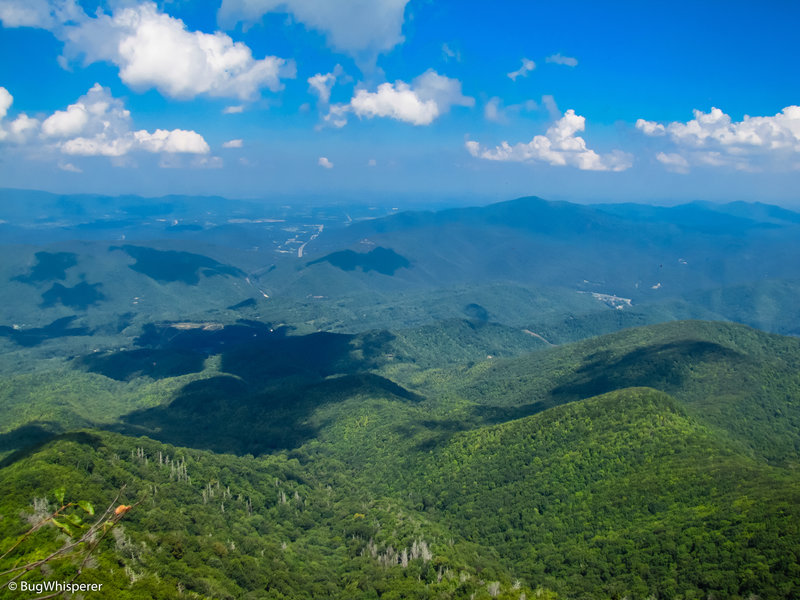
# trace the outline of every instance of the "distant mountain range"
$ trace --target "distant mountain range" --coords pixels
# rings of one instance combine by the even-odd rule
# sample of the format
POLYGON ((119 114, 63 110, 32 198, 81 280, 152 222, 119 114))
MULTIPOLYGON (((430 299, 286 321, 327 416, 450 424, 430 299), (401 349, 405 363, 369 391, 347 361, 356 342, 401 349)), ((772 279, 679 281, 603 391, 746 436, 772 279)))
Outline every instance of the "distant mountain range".
POLYGON ((797 278, 800 273, 800 261, 786 260, 800 253, 800 214, 766 205, 716 205, 697 203, 668 208, 633 205, 601 205, 589 206, 550 202, 537 198, 524 198, 477 208, 452 209, 434 213, 404 213, 339 228, 310 245, 309 250, 318 254, 343 247, 362 252, 385 246, 409 261, 411 266, 393 275, 429 285, 497 280, 589 290, 644 301, 665 297, 675 298, 689 291, 774 279, 797 278))
POLYGON ((308 333, 323 330, 355 333, 369 329, 405 329, 432 325, 443 319, 479 319, 533 332, 553 344, 636 325, 685 318, 733 320, 783 334, 800 335, 800 214, 774 206, 739 203, 724 204, 696 203, 667 208, 630 204, 580 205, 528 197, 481 207, 448 209, 436 212, 397 212, 345 206, 291 209, 216 198, 170 197, 147 199, 133 197, 65 196, 14 190, 0 190, 4 250, 0 263, 0 338, 9 341, 8 349, 46 345, 48 334, 75 345, 75 352, 130 345, 147 323, 187 320, 233 324, 238 319, 260 318, 308 333))

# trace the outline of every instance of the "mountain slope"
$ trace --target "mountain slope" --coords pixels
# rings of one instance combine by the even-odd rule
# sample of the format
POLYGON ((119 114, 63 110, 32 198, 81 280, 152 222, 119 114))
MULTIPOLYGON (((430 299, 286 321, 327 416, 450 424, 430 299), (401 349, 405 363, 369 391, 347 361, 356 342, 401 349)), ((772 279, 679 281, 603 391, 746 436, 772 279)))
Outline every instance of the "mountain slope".
POLYGON ((630 388, 546 411, 539 415, 455 436, 425 469, 438 510, 471 540, 492 546, 522 574, 526 582, 552 587, 572 597, 644 597, 653 594, 669 598, 720 595, 727 597, 788 597, 797 593, 797 559, 800 554, 800 482, 794 474, 769 467, 745 457, 686 414, 679 404, 664 394, 647 388, 630 388))
POLYGON ((439 375, 441 389, 455 389, 460 396, 476 403, 478 413, 490 419, 503 420, 535 413, 554 406, 631 386, 649 386, 668 393, 685 404, 691 413, 710 425, 720 429, 759 455, 776 462, 798 462, 800 454, 800 340, 763 333, 740 325, 697 321, 682 321, 631 329, 517 358, 482 363, 465 372, 457 370, 439 375))
MULTIPOLYGON (((103 583, 103 597, 127 599, 158 598, 255 598, 295 600, 310 598, 352 599, 395 598, 489 598, 490 583, 496 585, 502 600, 517 600, 522 593, 533 594, 529 587, 514 585, 512 575, 487 548, 464 541, 459 534, 390 498, 376 497, 360 487, 334 462, 316 466, 330 475, 318 480, 314 471, 294 459, 280 454, 260 459, 212 454, 109 433, 81 431, 66 434, 0 471, 0 486, 7 491, 0 500, 0 546, 4 553, 29 526, 55 507, 54 489, 63 485, 67 502, 89 501, 101 511, 125 485, 119 501, 132 507, 84 567, 81 583, 103 583)), ((0 561, 0 569, 38 558, 63 546, 63 539, 52 526, 42 529, 0 561)), ((77 568, 74 559, 49 562, 46 577, 71 578, 77 568)), ((33 584, 43 579, 36 570, 25 578, 33 584)))
MULTIPOLYGON (((91 573, 132 597, 170 597, 179 584, 192 593, 214 597, 380 597, 489 597, 496 581, 504 599, 551 588, 569 598, 749 596, 788 598, 796 596, 800 494, 797 459, 800 341, 729 324, 681 322, 628 330, 511 359, 492 359, 470 367, 422 368, 409 359, 428 343, 426 333, 288 336, 260 325, 205 330, 158 327, 148 333, 152 352, 210 352, 201 371, 174 376, 173 365, 152 368, 128 351, 76 360, 73 383, 91 384, 92 403, 82 406, 74 389, 61 405, 62 392, 71 391, 69 373, 19 375, 6 390, 21 400, 10 407, 17 427, 0 435, 4 456, 0 485, 14 492, 2 498, 2 536, 10 541, 23 526, 18 516, 23 507, 62 484, 99 506, 127 482, 126 502, 147 497, 124 527, 127 536, 140 550, 126 556, 127 541, 107 545, 98 560, 109 568, 91 573), (48 408, 71 427, 91 425, 96 429, 43 436, 48 408), (425 539, 431 559, 402 557, 425 539), (35 446, 15 446, 27 434, 35 446)), ((453 324, 451 345, 471 327, 453 324)), ((508 332, 483 325, 500 341, 508 332)))

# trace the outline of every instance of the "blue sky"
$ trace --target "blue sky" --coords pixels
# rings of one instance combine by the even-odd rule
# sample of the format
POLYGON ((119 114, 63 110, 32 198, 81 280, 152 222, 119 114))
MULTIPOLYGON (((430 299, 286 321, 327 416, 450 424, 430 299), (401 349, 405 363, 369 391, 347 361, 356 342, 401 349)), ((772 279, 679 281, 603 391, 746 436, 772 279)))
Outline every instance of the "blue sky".
POLYGON ((483 202, 530 194, 575 201, 679 202, 696 199, 765 201, 800 208, 800 82, 795 41, 800 6, 793 2, 573 3, 386 0, 243 0, 141 2, 137 0, 0 0, 0 186, 67 192, 162 194, 181 193, 276 199, 483 202))

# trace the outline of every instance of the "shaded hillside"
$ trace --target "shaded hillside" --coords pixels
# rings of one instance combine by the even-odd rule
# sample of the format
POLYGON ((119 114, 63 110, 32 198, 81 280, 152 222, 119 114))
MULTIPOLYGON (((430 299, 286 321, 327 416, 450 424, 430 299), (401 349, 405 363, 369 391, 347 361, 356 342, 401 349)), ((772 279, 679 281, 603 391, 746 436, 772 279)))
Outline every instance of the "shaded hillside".
POLYGON ((25 283, 33 283, 52 280, 63 280, 66 276, 66 271, 77 264, 77 254, 69 252, 59 252, 53 253, 42 251, 35 254, 35 258, 36 262, 31 266, 29 272, 25 274, 17 276, 11 279, 25 283))
POLYGON ((135 264, 128 266, 133 270, 143 274, 159 282, 181 282, 187 285, 198 285, 201 276, 208 277, 217 275, 240 276, 244 275, 241 270, 231 266, 221 264, 214 260, 204 256, 186 252, 170 251, 164 251, 142 246, 125 245, 120 247, 111 246, 108 251, 121 250, 136 260, 135 264))
MULTIPOLYGON (((0 490, 0 571, 65 546, 63 535, 80 528, 78 499, 104 508, 123 486, 124 524, 104 539, 80 576, 118 598, 540 599, 794 598, 800 595, 800 340, 724 323, 672 319, 730 319, 785 333, 797 333, 800 272, 800 214, 764 205, 584 206, 526 198, 483 207, 382 215, 368 210, 279 208, 172 197, 154 199, 42 196, 0 190, 11 223, 0 223, 6 251, 0 255, 0 490), (63 519, 14 545, 30 523, 54 510, 59 486, 67 490, 63 519)), ((46 577, 68 579, 79 563, 66 561, 47 566, 46 577)))
POLYGON ((404 257, 387 248, 378 247, 365 253, 359 253, 348 250, 336 252, 306 264, 310 266, 322 262, 327 262, 345 271, 352 271, 358 268, 366 273, 373 270, 384 275, 393 275, 398 269, 411 267, 409 261, 404 257))
POLYGON ((171 319, 178 320, 199 316, 234 321, 239 314, 227 307, 262 296, 239 269, 199 253, 130 245, 119 247, 104 244, 73 242, 50 247, 49 251, 36 251, 29 247, 18 247, 2 255, 0 262, 0 279, 7 280, 0 288, 0 327, 6 337, 20 346, 31 347, 42 345, 51 348, 33 356, 52 355, 56 347, 63 356, 85 351, 82 342, 65 338, 92 334, 96 339, 94 349, 127 347, 137 329, 123 330, 157 320, 171 319), (46 343, 60 337, 58 344, 46 343))
POLYGON ((630 386, 649 386, 671 394, 686 405, 690 412, 707 423, 719 428, 760 455, 776 461, 798 461, 800 453, 800 340, 767 334, 738 325, 690 321, 684 321, 627 330, 518 358, 484 363, 467 372, 453 372, 451 382, 458 393, 480 405, 479 412, 488 418, 502 420, 539 412, 551 407, 630 386))

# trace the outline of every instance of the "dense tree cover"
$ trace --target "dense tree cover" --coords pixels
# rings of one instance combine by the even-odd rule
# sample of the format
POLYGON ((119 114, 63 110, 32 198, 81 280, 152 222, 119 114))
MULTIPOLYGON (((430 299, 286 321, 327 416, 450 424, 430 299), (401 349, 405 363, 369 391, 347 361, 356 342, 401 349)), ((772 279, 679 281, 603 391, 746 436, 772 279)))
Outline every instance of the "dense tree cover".
MULTIPOLYGON (((143 438, 135 439, 114 434, 87 431, 64 435, 32 455, 0 470, 0 484, 6 492, 0 502, 0 534, 3 552, 29 527, 24 518, 54 502, 49 490, 63 485, 69 495, 100 505, 125 484, 123 501, 140 501, 97 554, 96 568, 87 569, 84 581, 104 583, 104 597, 127 598, 490 598, 517 599, 531 590, 514 581, 489 549, 463 541, 459 535, 389 498, 378 498, 353 483, 332 459, 313 470, 282 453, 262 458, 230 456, 172 447, 143 438), (319 480, 318 472, 328 473, 326 480, 319 480)), ((61 543, 58 530, 50 526, 18 548, 0 566, 0 570, 44 555, 61 543)), ((48 568, 48 578, 74 574, 74 565, 57 563, 48 568)), ((39 582, 43 575, 33 572, 27 579, 39 582)))
POLYGON ((632 388, 552 409, 531 417, 456 435, 424 472, 434 479, 431 492, 437 499, 436 509, 469 539, 493 547, 530 583, 542 584, 575 597, 626 597, 704 598, 711 594, 723 597, 791 597, 800 592, 800 482, 792 472, 771 468, 745 457, 693 419, 668 395, 645 388, 632 388))
POLYGON ((441 367, 450 364, 461 364, 478 362, 494 357, 504 357, 515 356, 548 347, 548 341, 523 328, 512 327, 477 319, 450 319, 428 325, 396 332, 391 347, 392 360, 399 362, 410 362, 417 366, 430 368, 441 367))
MULTIPOLYGON (((25 517, 60 485, 74 498, 102 506, 126 483, 125 503, 143 502, 124 519, 122 532, 101 547, 86 581, 104 581, 117 597, 322 598, 500 598, 541 597, 622 598, 793 597, 798 594, 800 480, 797 475, 800 390, 800 342, 730 324, 685 322, 640 328, 509 359, 492 358, 469 366, 429 368, 437 351, 464 344, 474 330, 502 349, 507 330, 476 319, 442 323, 437 331, 248 338, 246 324, 231 337, 157 335, 148 354, 94 354, 57 371, 2 378, 0 390, 10 420, 0 435, 3 452, 0 509, 0 555, 27 528, 25 517), (207 355, 200 371, 174 377, 194 348, 180 345, 190 339, 219 354, 207 355), (167 363, 149 370, 148 356, 167 363), (171 364, 168 350, 180 351, 171 364)), ((57 532, 50 527, 4 562, 23 560, 60 543, 57 532)), ((59 574, 71 566, 53 565, 59 574)))
POLYGON ((554 406, 626 387, 648 386, 673 394, 696 417, 721 430, 754 452, 774 462, 798 462, 800 456, 800 340, 763 333, 740 325, 692 321, 683 321, 631 329, 514 359, 486 361, 468 369, 441 370, 416 378, 429 393, 453 395, 477 403, 479 413, 490 419, 501 420, 535 413, 554 406))
POLYGON ((91 425, 100 426, 111 423, 134 410, 159 405, 170 400, 180 389, 199 376, 193 375, 156 380, 146 377, 141 377, 128 381, 116 381, 104 376, 75 369, 60 368, 56 370, 0 377, 0 399, 3 409, 3 420, 0 426, 0 457, 33 441, 41 440, 53 434, 91 425))

